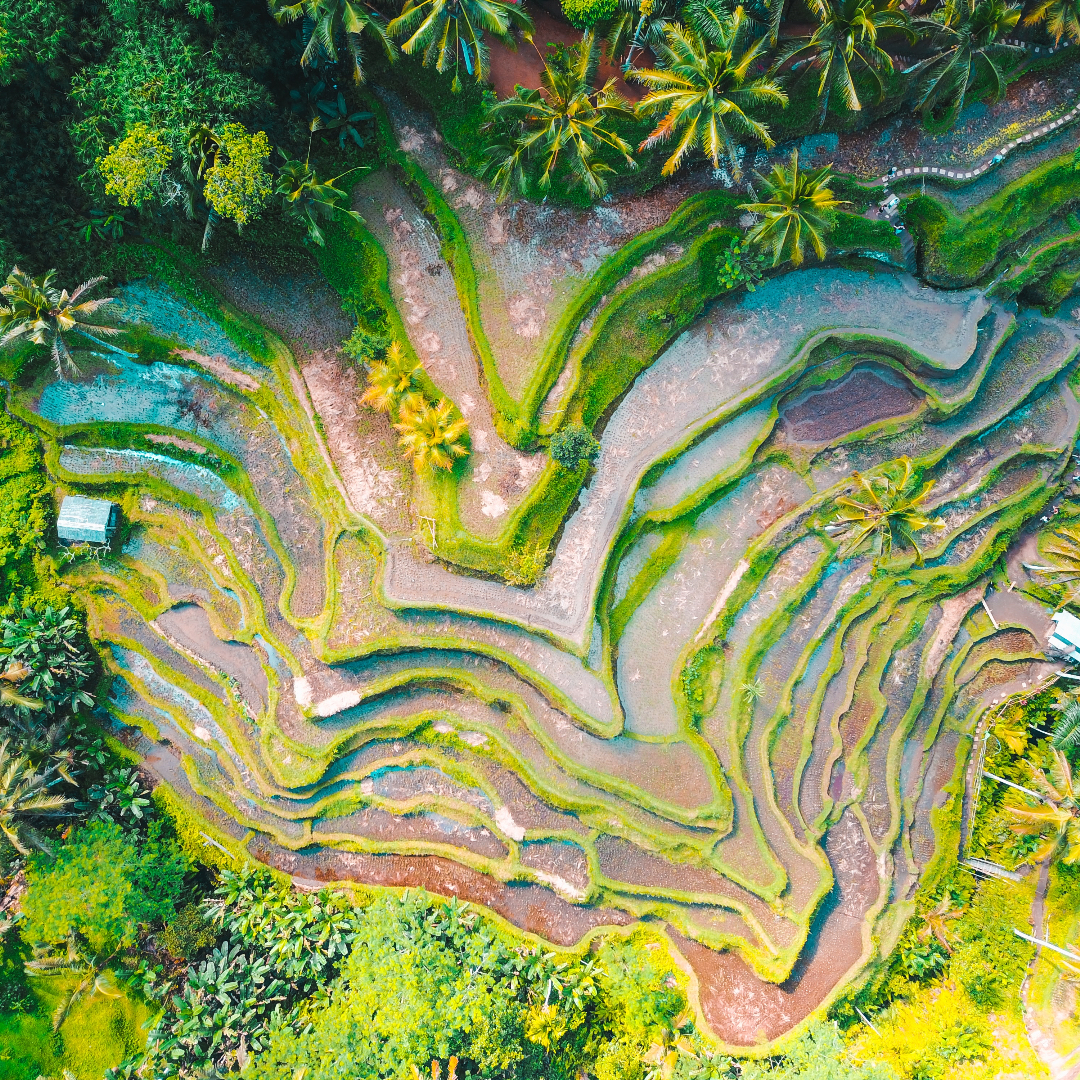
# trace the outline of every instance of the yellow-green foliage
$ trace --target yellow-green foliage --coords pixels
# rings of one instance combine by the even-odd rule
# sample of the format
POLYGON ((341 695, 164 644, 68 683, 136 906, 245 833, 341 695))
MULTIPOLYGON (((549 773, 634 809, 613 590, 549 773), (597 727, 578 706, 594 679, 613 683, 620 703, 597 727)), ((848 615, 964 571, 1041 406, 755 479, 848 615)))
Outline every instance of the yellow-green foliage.
MULTIPOLYGON (((146 1041, 144 1025, 152 1014, 149 1005, 127 993, 112 998, 98 993, 76 1002, 58 1032, 53 1035, 51 1018, 56 1008, 83 976, 74 974, 29 980, 30 993, 21 1011, 0 1011, 0 1080, 35 1080, 39 1077, 59 1077, 65 1069, 79 1080, 100 1080, 104 1071, 143 1049, 146 1041)), ((107 977, 113 993, 122 987, 116 972, 108 972, 107 977)))
POLYGON ((1016 1075, 1037 1077, 1038 1071, 1027 1071, 1033 1064, 1029 1048, 1025 1053, 1026 1037, 1021 1020, 1015 1016, 991 1016, 975 1008, 964 991, 952 984, 921 991, 913 999, 897 1004, 888 1018, 879 1017, 874 1020, 881 1035, 868 1031, 855 1044, 856 1058, 867 1062, 874 1061, 891 1066, 903 1080, 966 1080, 1012 1072, 1016 1075))
MULTIPOLYGON (((892 977, 888 988, 898 995, 890 1006, 872 1017, 879 1034, 862 1027, 854 1045, 858 1059, 891 1065, 903 1080, 963 1080, 1013 1071, 1026 1076, 1040 1075, 1024 1033, 1018 993, 1034 948, 1014 935, 1013 927, 1027 927, 1033 892, 1032 884, 993 880, 982 882, 965 905, 965 882, 958 880, 950 882, 959 897, 955 907, 964 914, 942 924, 952 951, 943 977, 926 986, 892 977)), ((912 945, 919 939, 919 919, 905 936, 912 945)))
POLYGON ((121 142, 109 148, 108 154, 98 160, 97 164, 104 180, 106 192, 116 197, 121 206, 139 206, 154 194, 157 183, 172 157, 172 152, 160 133, 153 131, 146 123, 138 122, 121 142))
POLYGON ((990 273, 1004 250, 1080 197, 1080 172, 1073 169, 1071 152, 1029 172, 965 214, 956 216, 946 205, 930 196, 917 196, 906 205, 905 220, 919 242, 924 270, 931 281, 950 286, 970 284, 990 273))
POLYGON ((7 611, 17 603, 36 594, 55 600, 60 600, 60 589, 51 565, 43 556, 46 531, 52 513, 40 444, 31 431, 6 413, 0 411, 0 612, 7 611))
POLYGON ((223 126, 219 136, 224 158, 219 157, 207 174, 207 181, 204 193, 207 201, 219 215, 233 220, 241 226, 258 216, 273 191, 272 179, 265 166, 272 150, 265 132, 248 133, 240 124, 230 123, 223 126))

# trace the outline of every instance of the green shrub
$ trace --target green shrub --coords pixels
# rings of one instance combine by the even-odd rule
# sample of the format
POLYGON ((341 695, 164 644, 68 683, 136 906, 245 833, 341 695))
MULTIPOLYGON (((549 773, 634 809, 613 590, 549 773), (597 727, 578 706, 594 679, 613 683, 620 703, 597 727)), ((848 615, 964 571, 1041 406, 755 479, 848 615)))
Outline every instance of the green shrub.
POLYGON ((568 425, 555 434, 550 441, 550 455, 559 465, 568 470, 575 471, 584 463, 592 464, 599 455, 600 445, 590 432, 581 425, 568 425))
POLYGON ((151 822, 146 839, 131 835, 112 821, 95 821, 74 832, 52 860, 44 855, 34 857, 27 872, 28 888, 22 903, 25 918, 21 930, 25 941, 53 945, 75 935, 85 939, 93 953, 104 954, 136 942, 140 926, 173 918, 188 863, 172 842, 163 839, 160 823, 151 822))
POLYGON ((579 29, 587 29, 602 21, 611 18, 618 9, 618 0, 561 0, 562 11, 572 25, 579 29))
POLYGON ((214 944, 217 933, 204 916, 201 906, 196 903, 188 903, 173 919, 168 922, 160 938, 162 944, 172 956, 189 961, 198 953, 214 944))

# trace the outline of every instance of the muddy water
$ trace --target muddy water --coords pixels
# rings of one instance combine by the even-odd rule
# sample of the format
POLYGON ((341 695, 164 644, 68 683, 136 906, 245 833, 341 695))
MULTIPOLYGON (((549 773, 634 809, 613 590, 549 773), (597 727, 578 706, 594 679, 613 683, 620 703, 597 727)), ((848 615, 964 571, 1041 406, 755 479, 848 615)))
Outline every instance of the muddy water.
POLYGON ((825 848, 836 875, 836 883, 817 915, 807 944, 789 979, 779 985, 762 982, 736 953, 712 951, 669 929, 668 933, 699 979, 702 1010, 712 1031, 724 1042, 733 1046, 749 1046, 781 1035, 816 1009, 839 981, 859 964, 864 954, 865 917, 878 898, 879 888, 874 856, 854 815, 849 810, 825 837, 825 848))

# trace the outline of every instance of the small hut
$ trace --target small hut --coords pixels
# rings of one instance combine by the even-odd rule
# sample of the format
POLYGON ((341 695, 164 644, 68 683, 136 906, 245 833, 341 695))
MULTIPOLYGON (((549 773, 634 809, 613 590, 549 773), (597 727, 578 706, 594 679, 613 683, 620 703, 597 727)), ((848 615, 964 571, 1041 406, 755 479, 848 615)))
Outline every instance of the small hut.
POLYGON ((60 544, 85 543, 104 545, 110 544, 119 524, 119 507, 112 502, 76 496, 66 496, 63 500, 57 522, 57 533, 60 544))
POLYGON ((1063 657, 1073 662, 1080 662, 1080 620, 1067 611, 1060 611, 1052 616, 1053 628, 1049 635, 1047 652, 1053 656, 1063 657))

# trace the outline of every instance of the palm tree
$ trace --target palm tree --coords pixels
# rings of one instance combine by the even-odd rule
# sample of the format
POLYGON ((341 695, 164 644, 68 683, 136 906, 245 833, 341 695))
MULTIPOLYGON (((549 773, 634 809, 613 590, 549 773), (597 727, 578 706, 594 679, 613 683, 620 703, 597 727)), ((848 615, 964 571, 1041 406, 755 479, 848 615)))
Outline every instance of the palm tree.
POLYGON ((602 195, 607 189, 606 176, 615 170, 601 155, 605 150, 620 153, 630 169, 635 167, 631 146, 609 126, 614 119, 632 116, 628 104, 616 90, 614 77, 598 90, 592 88, 600 54, 592 33, 586 33, 575 47, 558 46, 546 59, 539 90, 517 87, 514 95, 495 104, 490 111, 492 122, 505 121, 511 133, 509 140, 489 147, 486 170, 502 199, 512 192, 523 193, 530 187, 526 164, 536 158, 543 164, 537 186, 546 192, 560 164, 568 170, 573 181, 583 184, 593 198, 602 195))
POLYGON ((1005 808, 1017 820, 1011 827, 1019 835, 1044 835, 1044 844, 1031 854, 1036 861, 1060 858, 1063 862, 1071 864, 1080 861, 1080 805, 1067 758, 1061 750, 1052 749, 1054 763, 1051 768, 1051 779, 1047 778, 1042 769, 1033 769, 1033 778, 1045 801, 1035 808, 1025 805, 1007 804, 1005 808))
POLYGON ((662 168, 663 175, 673 174, 693 148, 700 147, 718 169, 722 153, 727 156, 737 176, 739 172, 733 135, 747 136, 771 148, 774 143, 767 127, 751 114, 765 106, 785 106, 788 98, 777 81, 767 76, 749 77, 750 71, 766 51, 765 38, 749 41, 750 22, 741 6, 730 14, 715 1, 692 3, 687 9, 689 26, 673 23, 666 24, 664 41, 655 45, 659 69, 634 69, 628 76, 650 89, 637 108, 639 115, 662 115, 656 127, 641 144, 641 151, 666 142, 678 132, 677 146, 662 168))
POLYGON ((1080 524, 1072 523, 1056 529, 1049 537, 1040 540, 1042 550, 1055 558, 1056 565, 1049 566, 1031 567, 1035 572, 1045 577, 1053 584, 1066 586, 1063 597, 1064 603, 1075 603, 1080 600, 1080 524))
POLYGON ((393 426, 401 433, 400 443, 406 456, 411 458, 416 471, 421 472, 430 467, 451 470, 455 458, 465 457, 469 452, 461 442, 468 429, 464 418, 453 418, 453 404, 442 398, 436 405, 422 399, 420 403, 401 408, 400 421, 393 426))
POLYGON ((922 77, 916 109, 926 115, 943 112, 942 122, 950 127, 964 105, 973 79, 981 72, 990 84, 992 100, 999 100, 1004 93, 1006 84, 997 60, 1006 55, 1024 54, 1022 47, 1000 43, 997 39, 1017 24, 1021 10, 1020 4, 1007 4, 1004 0, 946 0, 945 4, 927 18, 916 20, 915 24, 934 44, 934 54, 904 71, 905 75, 919 73, 922 77))
POLYGON ((653 48, 664 41, 664 25, 677 17, 678 6, 675 0, 619 0, 618 12, 608 32, 607 41, 608 55, 614 58, 626 47, 627 52, 621 67, 625 73, 632 67, 635 52, 653 48))
POLYGON ((88 319, 115 298, 84 299, 85 295, 103 281, 105 277, 97 277, 83 283, 70 294, 65 290, 58 290, 53 283, 55 269, 35 279, 15 265, 1 289, 0 294, 7 299, 7 306, 0 308, 0 347, 21 338, 50 348, 57 375, 62 380, 66 374, 78 375, 80 370, 71 355, 64 335, 76 333, 109 350, 127 356, 131 355, 95 335, 113 336, 123 332, 118 328, 93 322, 88 319))
POLYGON ((923 925, 917 932, 917 939, 924 944, 929 942, 932 937, 938 941, 948 954, 953 952, 948 932, 947 923, 962 916, 962 911, 952 909, 952 897, 947 893, 932 910, 922 914, 923 925))
POLYGON ((422 365, 414 362, 408 357, 399 342, 395 341, 388 348, 385 360, 372 362, 368 378, 368 386, 361 398, 361 403, 382 412, 418 407, 424 401, 417 385, 423 369, 422 365))
POLYGON ((50 768, 42 772, 35 770, 29 758, 23 755, 16 755, 10 751, 10 740, 6 739, 0 742, 0 831, 17 851, 28 856, 33 848, 48 852, 48 845, 31 823, 32 819, 62 817, 71 800, 63 796, 49 793, 49 788, 56 782, 54 769, 50 768))
POLYGON ((819 261, 826 255, 825 234, 831 226, 831 211, 842 204, 828 186, 832 177, 830 164, 808 171, 800 170, 797 149, 792 154, 790 166, 779 163, 774 165, 768 178, 758 175, 763 187, 764 201, 744 204, 739 208, 761 216, 761 220, 746 235, 756 245, 773 248, 773 267, 788 258, 796 266, 802 265, 807 239, 819 261))
POLYGON ((309 240, 319 246, 324 246, 325 238, 318 221, 319 217, 330 220, 338 211, 363 225, 363 217, 357 212, 346 208, 340 204, 349 197, 347 192, 336 187, 337 182, 358 169, 354 169, 325 181, 320 181, 308 162, 286 159, 279 170, 275 193, 282 197, 283 211, 306 226, 309 240))
POLYGON ((394 38, 407 37, 400 47, 407 56, 422 50, 424 65, 434 65, 439 72, 445 72, 453 66, 455 72, 452 89, 460 89, 460 65, 463 60, 467 73, 480 82, 486 80, 489 73, 489 58, 487 46, 483 43, 483 31, 490 32, 509 45, 513 46, 512 26, 524 30, 528 37, 533 28, 532 19, 512 0, 406 0, 401 14, 389 24, 388 32, 394 38))
POLYGON ((1044 22, 1048 33, 1054 36, 1055 44, 1059 43, 1062 36, 1066 36, 1075 44, 1080 44, 1080 0, 1042 0, 1024 19, 1025 25, 1036 25, 1044 22))
POLYGON ((779 59, 778 66, 790 62, 793 69, 807 64, 807 69, 819 72, 818 95, 820 102, 819 124, 823 124, 833 90, 838 90, 847 109, 855 111, 863 109, 855 83, 856 72, 867 72, 876 86, 879 101, 885 91, 880 71, 893 71, 892 59, 878 44, 879 34, 892 30, 901 31, 910 36, 909 19, 898 8, 899 0, 808 0, 809 6, 820 24, 810 37, 789 47, 779 59))
POLYGON ((392 59, 394 54, 394 46, 387 36, 382 17, 375 8, 361 0, 300 0, 290 3, 285 0, 270 0, 271 11, 277 21, 283 23, 303 19, 305 32, 310 34, 300 61, 303 68, 317 66, 320 54, 335 64, 339 59, 338 42, 343 40, 352 62, 353 75, 357 84, 364 81, 362 37, 366 34, 382 46, 387 56, 392 59))
POLYGON ((123 997, 122 993, 110 984, 106 968, 113 956, 90 956, 73 935, 69 934, 65 954, 61 956, 35 955, 34 959, 26 962, 25 967, 29 974, 39 976, 64 976, 74 974, 81 975, 81 979, 64 992, 52 1016, 52 1031, 57 1032, 76 1003, 85 996, 92 997, 98 993, 111 998, 123 997))
POLYGON ((1060 716, 1053 729, 1051 742, 1053 747, 1059 750, 1069 749, 1080 744, 1080 703, 1074 698, 1068 701, 1063 708, 1060 716))
POLYGON ((894 543, 901 542, 911 546, 916 554, 916 565, 922 565, 923 555, 914 535, 933 523, 919 509, 929 496, 934 482, 929 482, 917 489, 912 486, 913 463, 905 456, 877 474, 870 477, 857 473, 853 476, 857 491, 861 490, 863 501, 850 496, 841 496, 836 500, 837 514, 825 530, 830 536, 843 540, 837 555, 846 559, 869 542, 875 558, 875 563, 890 556, 894 543), (898 465, 899 476, 891 475, 898 465))

